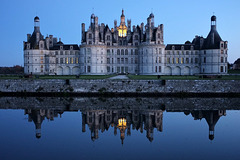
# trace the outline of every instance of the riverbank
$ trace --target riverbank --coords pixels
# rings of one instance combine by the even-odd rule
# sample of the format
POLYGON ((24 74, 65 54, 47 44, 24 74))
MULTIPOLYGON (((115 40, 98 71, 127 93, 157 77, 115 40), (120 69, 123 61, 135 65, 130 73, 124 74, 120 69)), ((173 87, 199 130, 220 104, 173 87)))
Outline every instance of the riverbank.
POLYGON ((0 95, 3 96, 97 96, 101 95, 110 96, 172 96, 206 96, 204 97, 213 96, 230 96, 239 97, 240 93, 240 80, 112 80, 108 79, 96 80, 65 79, 23 79, 9 79, 7 80, 0 80, 0 95))

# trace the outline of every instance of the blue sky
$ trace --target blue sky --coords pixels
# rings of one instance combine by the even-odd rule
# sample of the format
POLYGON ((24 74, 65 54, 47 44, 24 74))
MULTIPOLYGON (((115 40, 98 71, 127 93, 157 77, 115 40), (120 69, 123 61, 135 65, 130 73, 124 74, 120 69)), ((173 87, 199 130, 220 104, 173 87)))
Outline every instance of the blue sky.
POLYGON ((217 17, 217 29, 222 39, 229 41, 229 51, 228 59, 231 64, 240 56, 240 44, 239 40, 240 34, 240 22, 239 18, 240 14, 240 1, 238 0, 179 0, 122 0, 118 1, 102 0, 89 0, 85 1, 79 0, 8 0, 1 0, 0 11, 0 18, 1 22, 0 29, 0 51, 1 57, 0 62, 0 66, 4 66, 23 65, 23 41, 26 41, 27 33, 32 33, 34 25, 33 20, 37 14, 40 18, 40 30, 43 35, 52 34, 56 37, 62 38, 63 43, 80 44, 81 40, 81 23, 86 23, 86 29, 89 25, 90 19, 92 12, 99 17, 99 23, 103 23, 108 24, 112 29, 115 18, 119 24, 122 7, 125 11, 126 19, 132 19, 132 25, 138 25, 142 22, 146 23, 147 18, 152 11, 155 16, 155 25, 160 24, 164 24, 164 36, 165 44, 179 43, 183 43, 188 40, 192 41, 196 34, 206 37, 210 30, 210 18, 214 12, 217 17))

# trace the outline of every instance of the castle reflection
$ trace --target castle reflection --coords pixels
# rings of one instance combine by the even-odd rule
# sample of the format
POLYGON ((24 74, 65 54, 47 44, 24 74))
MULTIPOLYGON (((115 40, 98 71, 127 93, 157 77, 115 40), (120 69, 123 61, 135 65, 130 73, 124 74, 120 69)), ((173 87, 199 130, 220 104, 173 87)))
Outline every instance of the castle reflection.
MULTIPOLYGON (((141 132, 145 131, 147 139, 152 142, 154 138, 154 129, 160 132, 164 131, 163 130, 163 117, 164 109, 129 109, 81 109, 82 117, 82 132, 86 132, 86 127, 87 125, 91 133, 91 140, 93 141, 99 138, 99 132, 104 132, 108 131, 110 127, 113 127, 114 136, 115 134, 116 136, 119 129, 120 135, 121 143, 124 144, 125 134, 129 136, 131 135, 131 130, 136 130, 141 132)), ((41 135, 41 128, 42 122, 46 119, 52 121, 57 117, 61 117, 65 110, 43 109, 25 109, 25 114, 28 114, 28 122, 34 122, 36 131, 36 138, 40 139, 41 135)), ((214 139, 214 129, 216 124, 221 116, 226 116, 226 110, 192 110, 194 111, 186 110, 176 112, 184 112, 185 115, 189 115, 191 114, 194 120, 198 120, 205 119, 209 127, 209 139, 212 140, 214 139)), ((172 112, 171 110, 166 112, 172 112)), ((73 111, 78 111, 77 109, 73 111)))
POLYGON ((131 127, 133 131, 134 130, 139 130, 142 134, 144 129, 146 132, 146 137, 150 140, 148 141, 153 141, 153 132, 155 127, 158 131, 162 132, 162 128, 163 110, 150 110, 152 109, 146 110, 131 110, 123 109, 121 110, 94 110, 82 111, 82 131, 85 132, 85 127, 87 124, 91 132, 91 138, 93 141, 99 137, 99 131, 103 132, 109 129, 110 126, 115 128, 114 129, 114 135, 118 134, 117 133, 117 129, 121 130, 120 131, 120 137, 122 142, 122 144, 125 137, 125 133, 126 131, 127 135, 131 135, 131 127))

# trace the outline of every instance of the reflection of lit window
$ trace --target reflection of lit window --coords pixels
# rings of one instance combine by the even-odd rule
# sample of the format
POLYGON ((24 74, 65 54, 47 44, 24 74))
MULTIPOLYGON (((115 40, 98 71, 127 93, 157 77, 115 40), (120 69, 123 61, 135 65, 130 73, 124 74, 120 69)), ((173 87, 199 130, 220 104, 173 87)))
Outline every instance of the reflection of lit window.
POLYGON ((76 58, 76 64, 78 64, 78 58, 76 58))
POLYGON ((68 63, 68 58, 65 59, 66 63, 67 65, 68 63))
POLYGON ((71 59, 71 64, 73 64, 73 56, 71 59))
POLYGON ((126 119, 125 118, 122 118, 118 119, 118 127, 121 128, 125 128, 127 125, 126 119))

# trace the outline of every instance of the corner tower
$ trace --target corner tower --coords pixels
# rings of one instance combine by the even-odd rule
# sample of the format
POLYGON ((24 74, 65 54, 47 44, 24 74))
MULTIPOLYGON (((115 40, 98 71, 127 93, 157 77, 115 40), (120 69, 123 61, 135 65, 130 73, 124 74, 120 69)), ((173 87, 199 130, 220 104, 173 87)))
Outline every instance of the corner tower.
POLYGON ((214 14, 211 18, 211 29, 206 39, 204 39, 204 41, 201 52, 200 53, 201 58, 200 62, 201 66, 201 70, 200 73, 205 74, 226 74, 227 72, 227 59, 228 55, 227 53, 228 49, 227 46, 228 42, 227 41, 223 41, 217 30, 217 18, 214 14))

